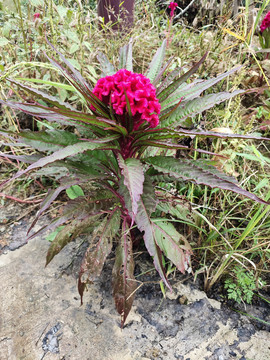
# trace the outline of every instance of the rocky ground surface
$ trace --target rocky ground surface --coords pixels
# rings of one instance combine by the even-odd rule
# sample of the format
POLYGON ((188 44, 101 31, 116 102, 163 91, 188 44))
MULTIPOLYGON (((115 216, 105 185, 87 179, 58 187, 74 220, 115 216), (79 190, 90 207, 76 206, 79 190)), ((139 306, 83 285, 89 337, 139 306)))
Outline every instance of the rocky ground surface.
MULTIPOLYGON (((168 293, 167 298, 163 299, 158 282, 150 281, 141 286, 136 297, 125 328, 121 330, 119 326, 120 319, 115 310, 111 292, 109 276, 112 262, 109 260, 100 282, 93 284, 85 294, 84 303, 81 307, 76 285, 76 262, 72 263, 72 256, 81 246, 81 240, 70 244, 45 268, 45 258, 49 243, 44 237, 34 239, 25 244, 26 234, 30 214, 27 208, 2 208, 0 216, 0 279, 1 283, 0 300, 0 360, 137 360, 158 359, 202 360, 270 360, 270 328, 257 323, 242 315, 229 309, 218 301, 210 299, 192 283, 192 279, 186 280, 187 276, 176 278, 172 281, 174 293, 168 293), (14 222, 20 214, 21 220, 14 222)), ((270 308, 257 306, 248 308, 247 312, 270 323, 270 308)), ((158 280, 153 274, 145 280, 158 280)), ((137 271, 143 272, 143 262, 137 271)))

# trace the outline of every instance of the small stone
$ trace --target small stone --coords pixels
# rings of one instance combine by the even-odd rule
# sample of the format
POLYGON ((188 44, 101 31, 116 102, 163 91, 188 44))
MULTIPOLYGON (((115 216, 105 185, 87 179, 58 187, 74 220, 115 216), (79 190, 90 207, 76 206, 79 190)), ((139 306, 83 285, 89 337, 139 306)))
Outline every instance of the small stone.
POLYGON ((25 331, 20 331, 19 335, 22 337, 22 335, 23 337, 25 333, 23 332, 25 331))
POLYGON ((184 295, 182 296, 180 296, 179 299, 179 303, 182 305, 187 305, 188 301, 188 298, 184 295))

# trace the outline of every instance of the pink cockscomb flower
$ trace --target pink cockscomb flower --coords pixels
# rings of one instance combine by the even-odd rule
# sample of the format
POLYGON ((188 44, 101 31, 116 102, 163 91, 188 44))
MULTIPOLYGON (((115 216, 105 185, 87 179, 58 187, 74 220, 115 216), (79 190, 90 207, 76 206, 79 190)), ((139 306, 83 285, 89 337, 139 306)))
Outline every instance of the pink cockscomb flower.
MULTIPOLYGON (((121 69, 112 76, 107 76, 98 80, 93 90, 93 94, 97 96, 101 101, 108 105, 111 104, 113 111, 122 119, 127 119, 128 109, 127 110, 126 95, 130 104, 130 108, 134 123, 134 130, 138 130, 139 126, 146 121, 149 123, 149 127, 154 128, 159 124, 159 120, 158 115, 160 112, 161 107, 156 96, 156 90, 148 78, 141 74, 131 72, 125 69, 121 69)), ((93 106, 90 109, 95 110, 93 106)))
POLYGON ((171 19, 174 15, 174 12, 178 5, 176 2, 170 2, 169 6, 167 7, 171 10, 170 13, 170 14, 171 19))
POLYGON ((270 11, 269 11, 264 18, 260 26, 260 30, 262 34, 266 29, 270 28, 270 11))
POLYGON ((40 16, 40 13, 35 13, 33 16, 35 21, 36 20, 39 18, 40 18, 41 14, 40 16))

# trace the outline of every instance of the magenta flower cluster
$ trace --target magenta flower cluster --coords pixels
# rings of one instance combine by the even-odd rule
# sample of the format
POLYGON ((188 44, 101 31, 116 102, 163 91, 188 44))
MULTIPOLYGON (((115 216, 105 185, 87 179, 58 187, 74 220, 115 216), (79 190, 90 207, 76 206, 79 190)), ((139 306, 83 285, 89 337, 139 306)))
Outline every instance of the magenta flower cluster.
POLYGON ((262 34, 266 29, 268 29, 270 26, 270 11, 269 11, 264 18, 260 26, 260 30, 262 34))
MULTIPOLYGON (((119 115, 121 119, 127 119, 128 110, 127 106, 126 97, 127 97, 134 123, 133 129, 137 130, 142 123, 146 121, 149 123, 149 127, 154 128, 159 124, 158 114, 160 113, 161 107, 156 96, 156 90, 148 78, 141 74, 131 72, 125 69, 121 69, 112 76, 107 76, 98 80, 92 92, 103 102, 108 105, 111 104, 115 114, 119 115)), ((93 107, 92 110, 96 110, 93 107)))
POLYGON ((176 2, 170 2, 169 6, 167 7, 171 10, 170 13, 170 14, 171 19, 174 15, 174 12, 178 5, 176 2))

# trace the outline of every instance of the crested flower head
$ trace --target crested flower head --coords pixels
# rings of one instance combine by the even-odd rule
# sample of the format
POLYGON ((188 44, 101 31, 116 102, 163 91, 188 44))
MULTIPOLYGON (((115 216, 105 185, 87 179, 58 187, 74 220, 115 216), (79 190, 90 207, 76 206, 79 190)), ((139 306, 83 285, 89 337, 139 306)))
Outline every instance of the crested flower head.
POLYGON ((261 24, 260 29, 261 33, 262 33, 267 29, 270 27, 270 11, 269 11, 264 18, 261 24))
MULTIPOLYGON (((156 96, 156 90, 148 78, 141 74, 131 72, 125 69, 121 69, 112 76, 107 76, 98 80, 94 89, 93 90, 93 94, 97 96, 101 101, 108 105, 110 104, 115 114, 124 117, 128 114, 128 109, 126 99, 127 96, 130 107, 131 114, 134 122, 134 130, 137 130, 142 123, 146 121, 149 123, 149 127, 153 128, 157 126, 159 122, 158 113, 159 115, 161 107, 156 96)), ((95 110, 93 106, 91 110, 95 110)))
POLYGON ((170 12, 170 17, 172 18, 174 16, 174 12, 178 5, 176 2, 170 2, 169 6, 168 6, 171 11, 170 12))

